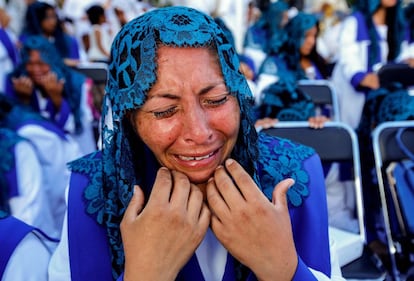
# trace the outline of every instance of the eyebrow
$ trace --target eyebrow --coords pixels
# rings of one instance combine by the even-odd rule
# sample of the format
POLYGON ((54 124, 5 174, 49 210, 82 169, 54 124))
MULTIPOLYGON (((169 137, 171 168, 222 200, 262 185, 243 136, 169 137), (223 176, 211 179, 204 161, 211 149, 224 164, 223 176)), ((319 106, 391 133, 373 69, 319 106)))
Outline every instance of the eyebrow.
MULTIPOLYGON (((157 93, 152 96, 148 97, 148 101, 149 100, 156 98, 164 98, 176 100, 180 99, 180 96, 175 95, 170 93, 157 93)), ((199 91, 197 95, 202 96, 206 94, 213 89, 220 85, 225 85, 224 81, 221 81, 217 83, 212 85, 207 86, 199 91)), ((226 89, 227 91, 227 86, 226 89)))

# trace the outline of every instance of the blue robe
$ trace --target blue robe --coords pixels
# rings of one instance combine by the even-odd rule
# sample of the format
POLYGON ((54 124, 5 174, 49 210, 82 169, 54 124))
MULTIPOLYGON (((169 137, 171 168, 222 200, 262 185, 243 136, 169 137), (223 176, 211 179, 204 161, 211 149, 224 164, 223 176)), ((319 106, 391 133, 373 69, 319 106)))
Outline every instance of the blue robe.
MULTIPOLYGON (((260 156, 257 167, 261 189, 270 201, 275 184, 282 178, 290 177, 294 178, 296 183, 288 192, 289 210, 296 249, 299 257, 299 263, 293 280, 317 280, 308 268, 311 268, 324 274, 329 277, 331 273, 328 230, 328 215, 327 211, 324 178, 319 156, 311 149, 287 140, 261 135, 259 139, 260 156)), ((91 201, 85 199, 84 192, 89 183, 89 177, 79 172, 72 172, 68 198, 68 242, 71 276, 72 281, 83 280, 113 280, 111 265, 111 256, 106 229, 97 223, 94 217, 87 214, 86 209, 91 201)), ((196 255, 194 254, 178 275, 176 280, 204 280, 196 255)), ((237 269, 235 265, 240 265, 229 253, 223 279, 227 281, 236 280, 237 269)), ((245 269, 242 280, 257 280, 250 269, 245 269)), ((98 153, 90 161, 100 161, 102 155, 98 153)), ((121 275, 117 280, 123 280, 121 275)))

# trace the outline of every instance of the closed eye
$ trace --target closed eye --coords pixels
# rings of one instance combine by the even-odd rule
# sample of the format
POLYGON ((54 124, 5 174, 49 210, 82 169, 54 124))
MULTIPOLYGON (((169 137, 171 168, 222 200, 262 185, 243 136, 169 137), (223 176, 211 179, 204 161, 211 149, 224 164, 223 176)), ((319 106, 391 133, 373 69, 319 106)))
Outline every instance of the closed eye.
POLYGON ((227 102, 229 98, 229 93, 224 94, 216 98, 211 98, 205 99, 203 100, 203 104, 206 106, 212 107, 216 107, 221 105, 227 102))
POLYGON ((152 114, 158 119, 168 118, 175 114, 177 111, 178 110, 176 106, 172 107, 171 107, 163 111, 152 111, 152 114))

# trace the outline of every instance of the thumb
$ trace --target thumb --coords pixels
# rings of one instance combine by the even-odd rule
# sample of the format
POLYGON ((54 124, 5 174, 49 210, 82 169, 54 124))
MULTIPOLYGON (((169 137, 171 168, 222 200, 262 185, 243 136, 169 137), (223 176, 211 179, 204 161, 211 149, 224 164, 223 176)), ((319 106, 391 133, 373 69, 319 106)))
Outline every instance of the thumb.
POLYGON ((275 187, 272 194, 272 202, 275 206, 281 204, 287 206, 287 198, 286 194, 290 187, 294 185, 295 181, 291 178, 287 178, 279 182, 275 187))
POLYGON ((138 214, 142 211, 144 204, 144 194, 142 190, 138 185, 134 185, 134 193, 132 197, 124 214, 124 218, 129 221, 131 220, 135 220, 138 214))

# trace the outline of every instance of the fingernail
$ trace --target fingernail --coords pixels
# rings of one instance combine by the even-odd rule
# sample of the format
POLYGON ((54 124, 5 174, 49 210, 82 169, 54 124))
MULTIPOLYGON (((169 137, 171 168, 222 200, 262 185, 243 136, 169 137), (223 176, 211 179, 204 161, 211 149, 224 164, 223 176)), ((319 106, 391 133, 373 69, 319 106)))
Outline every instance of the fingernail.
POLYGON ((226 160, 225 163, 228 167, 229 166, 233 164, 234 162, 234 160, 230 158, 226 160))
POLYGON ((295 184, 295 180, 291 178, 289 178, 290 182, 289 184, 289 188, 290 188, 295 184))
POLYGON ((138 185, 134 185, 133 189, 133 193, 134 195, 137 191, 139 187, 138 185))

